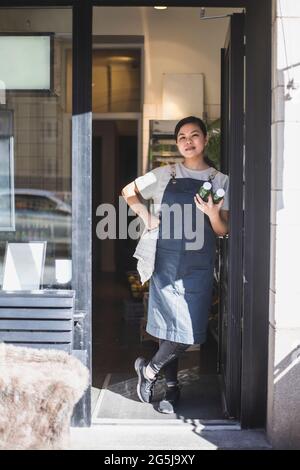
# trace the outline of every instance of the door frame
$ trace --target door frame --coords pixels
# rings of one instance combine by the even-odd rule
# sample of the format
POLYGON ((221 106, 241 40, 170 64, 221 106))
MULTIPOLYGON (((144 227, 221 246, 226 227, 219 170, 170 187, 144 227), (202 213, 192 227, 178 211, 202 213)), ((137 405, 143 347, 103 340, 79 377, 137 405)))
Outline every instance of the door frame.
MULTIPOLYGON (((69 6, 73 8, 73 88, 72 151, 73 224, 72 237, 73 259, 73 287, 76 292, 76 309, 77 321, 81 325, 75 339, 76 347, 86 353, 86 362, 91 371, 91 300, 92 296, 91 229, 92 220, 91 215, 92 109, 92 20, 93 6, 146 6, 163 5, 177 7, 243 7, 246 11, 245 33, 246 37, 246 124, 245 147, 246 153, 245 172, 244 264, 243 322, 241 400, 241 424, 242 428, 266 427, 268 354, 270 235, 271 146, 271 48, 272 4, 271 0, 104 0, 0 0, 0 7, 65 7, 69 6), (83 218, 88 222, 82 225, 83 218)), ((75 425, 88 427, 91 423, 91 390, 89 389, 77 407, 75 415, 75 425)))
MULTIPOLYGON (((142 166, 142 113, 136 112, 111 112, 109 113, 93 113, 92 119, 93 125, 95 122, 108 121, 127 121, 131 120, 136 122, 137 130, 137 159, 136 157, 137 170, 140 174, 142 166)), ((92 190, 92 205, 94 206, 92 220, 96 220, 96 207, 94 204, 94 193, 92 190)), ((94 280, 95 276, 94 256, 93 254, 92 272, 93 282, 93 288, 95 288, 94 280)), ((95 244, 96 231, 92 236, 93 239, 95 244)), ((93 154, 92 159, 93 167, 95 161, 95 157, 93 154)), ((92 303, 93 301, 93 290, 92 288, 92 303)), ((95 184, 95 179, 91 181, 95 184)), ((94 131, 91 136, 94 137, 94 131)), ((92 251, 94 254, 94 245, 92 251)), ((92 316, 93 318, 93 311, 92 316)))
POLYGON ((230 189, 229 193, 230 219, 234 221, 230 226, 230 236, 223 237, 220 241, 220 259, 221 263, 220 284, 219 335, 219 372, 221 376, 223 398, 226 416, 240 420, 241 400, 241 362, 242 352, 241 348, 242 332, 243 272, 243 235, 244 159, 244 132, 245 46, 244 41, 245 19, 244 13, 235 13, 231 16, 225 43, 221 53, 221 171, 226 174, 230 174, 230 189))

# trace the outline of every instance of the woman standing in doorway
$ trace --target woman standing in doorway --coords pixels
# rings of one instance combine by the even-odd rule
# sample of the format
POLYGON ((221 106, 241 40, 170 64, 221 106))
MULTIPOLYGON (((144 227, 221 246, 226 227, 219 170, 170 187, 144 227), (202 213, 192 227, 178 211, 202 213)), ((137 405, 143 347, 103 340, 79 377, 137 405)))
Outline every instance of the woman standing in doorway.
POLYGON ((123 189, 122 194, 128 204, 142 219, 148 231, 157 230, 157 239, 154 269, 150 280, 148 314, 146 332, 159 339, 159 349, 149 362, 139 356, 135 362, 135 367, 138 377, 137 393, 140 400, 146 403, 151 403, 153 386, 159 372, 163 369, 167 385, 165 395, 159 405, 158 410, 163 413, 173 413, 180 394, 177 377, 178 367, 178 359, 190 345, 205 343, 209 310, 211 305, 216 243, 216 236, 225 236, 228 232, 229 211, 228 200, 228 176, 216 170, 213 164, 205 155, 205 148, 208 142, 207 129, 201 118, 190 116, 179 121, 175 128, 175 140, 180 153, 183 157, 183 162, 157 168, 138 178, 123 189), (175 205, 185 210, 188 205, 192 228, 199 230, 196 223, 200 214, 196 211, 202 211, 203 245, 195 249, 187 248, 187 243, 191 243, 191 238, 186 236, 187 231, 185 213, 179 219, 175 212, 173 226, 169 219, 169 236, 164 236, 164 210, 175 205), (207 180, 211 182, 214 191, 220 188, 225 189, 225 197, 215 204, 210 194, 207 202, 199 196, 198 191, 207 180), (152 199, 154 203, 154 213, 150 213, 142 202, 140 196, 144 199, 152 199), (174 235, 174 231, 178 232, 181 228, 181 239, 174 235))

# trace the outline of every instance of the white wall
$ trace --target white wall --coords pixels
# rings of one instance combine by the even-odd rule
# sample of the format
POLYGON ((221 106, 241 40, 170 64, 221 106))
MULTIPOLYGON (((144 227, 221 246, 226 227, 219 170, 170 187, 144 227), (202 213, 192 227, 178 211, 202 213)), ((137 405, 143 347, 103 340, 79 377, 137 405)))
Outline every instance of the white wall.
MULTIPOLYGON (((210 117, 219 117, 220 111, 220 50, 224 43, 228 24, 228 18, 206 21, 200 21, 200 8, 179 8, 171 7, 166 10, 159 11, 152 8, 142 7, 138 8, 122 7, 118 8, 104 7, 95 7, 94 12, 94 25, 93 30, 94 34, 111 35, 143 35, 145 39, 145 56, 144 103, 157 106, 157 117, 160 117, 160 110, 162 90, 162 79, 163 73, 204 73, 206 78, 205 85, 205 101, 210 117)), ((222 14, 232 11, 221 9, 207 9, 207 14, 222 14)))
MULTIPOLYGON (((150 7, 142 7, 138 8, 126 7, 115 8, 107 7, 95 7, 94 14, 93 33, 105 35, 144 35, 145 45, 143 129, 143 155, 142 172, 146 171, 147 165, 149 134, 149 120, 163 118, 162 107, 163 73, 204 73, 205 78, 204 87, 204 109, 207 114, 208 119, 213 120, 220 117, 220 51, 224 44, 229 22, 229 18, 222 18, 215 20, 200 20, 200 8, 180 8, 170 7, 166 10, 160 11, 150 7)), ((206 8, 206 16, 222 15, 239 10, 226 9, 206 8)))
POLYGON ((268 417, 268 434, 274 446, 282 448, 300 448, 300 288, 299 277, 300 255, 299 239, 300 229, 299 212, 300 190, 300 169, 299 146, 300 124, 300 3, 293 0, 273 0, 273 75, 272 156, 272 196, 271 219, 271 256, 269 350, 268 417), (294 80, 295 90, 289 88, 290 80, 294 80))

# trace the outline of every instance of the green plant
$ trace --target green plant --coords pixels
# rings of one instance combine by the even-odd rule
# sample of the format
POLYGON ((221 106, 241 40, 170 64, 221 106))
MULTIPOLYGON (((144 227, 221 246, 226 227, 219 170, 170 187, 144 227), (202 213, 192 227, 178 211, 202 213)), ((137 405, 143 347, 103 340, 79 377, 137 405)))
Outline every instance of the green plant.
POLYGON ((206 148, 206 154, 213 162, 219 170, 220 168, 220 163, 221 141, 221 123, 220 119, 218 119, 210 123, 207 123, 207 125, 209 140, 208 144, 206 148))

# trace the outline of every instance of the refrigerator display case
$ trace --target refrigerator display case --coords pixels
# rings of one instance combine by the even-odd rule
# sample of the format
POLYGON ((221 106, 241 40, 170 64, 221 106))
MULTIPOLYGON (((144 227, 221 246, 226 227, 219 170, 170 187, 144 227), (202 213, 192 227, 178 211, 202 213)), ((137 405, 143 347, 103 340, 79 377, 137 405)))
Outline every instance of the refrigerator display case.
POLYGON ((171 163, 182 162, 183 158, 180 154, 177 148, 174 136, 174 130, 178 120, 150 120, 149 153, 148 170, 171 163))

